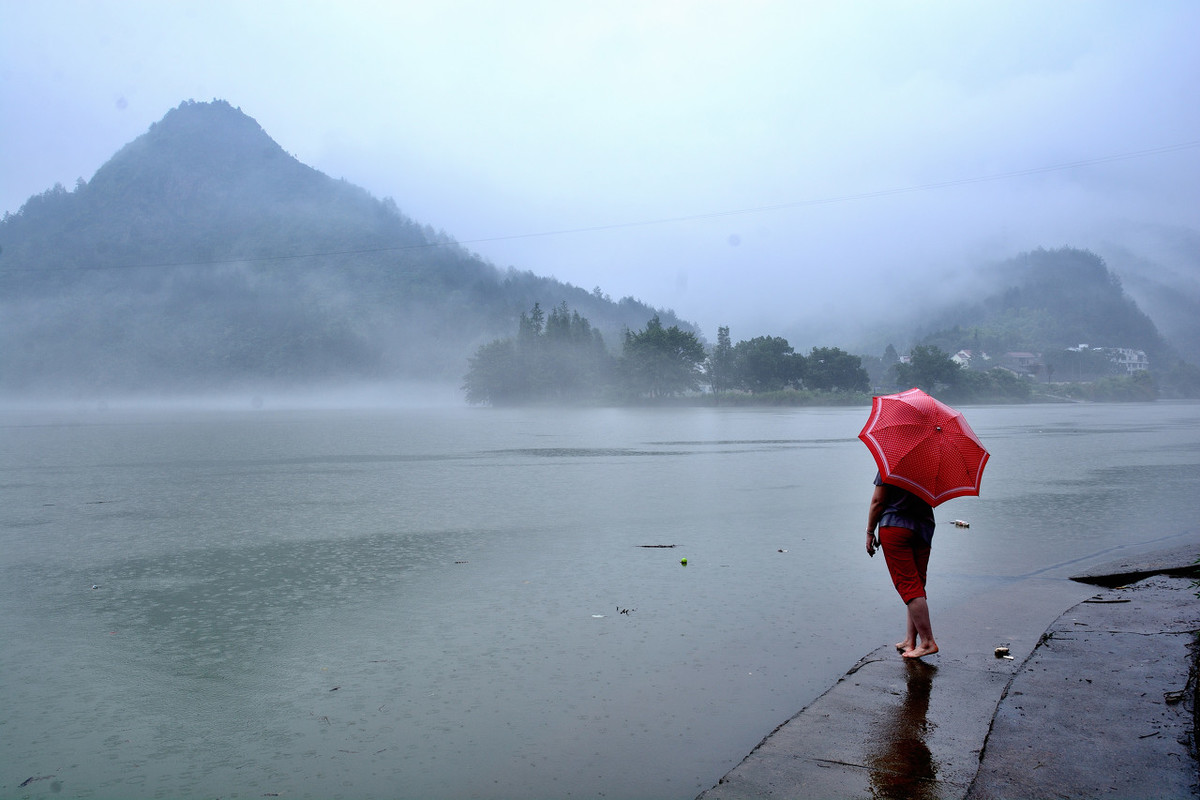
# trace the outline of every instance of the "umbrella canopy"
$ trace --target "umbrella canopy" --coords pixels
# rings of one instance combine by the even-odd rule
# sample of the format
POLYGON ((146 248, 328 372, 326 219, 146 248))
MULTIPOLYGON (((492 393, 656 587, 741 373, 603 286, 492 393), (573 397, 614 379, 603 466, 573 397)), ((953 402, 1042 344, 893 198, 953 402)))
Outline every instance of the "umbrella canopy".
POLYGON ((858 436, 872 453, 884 482, 909 490, 933 506, 955 497, 979 494, 983 470, 990 456, 960 412, 935 399, 920 389, 914 388, 897 394, 873 397, 871 416, 858 436))

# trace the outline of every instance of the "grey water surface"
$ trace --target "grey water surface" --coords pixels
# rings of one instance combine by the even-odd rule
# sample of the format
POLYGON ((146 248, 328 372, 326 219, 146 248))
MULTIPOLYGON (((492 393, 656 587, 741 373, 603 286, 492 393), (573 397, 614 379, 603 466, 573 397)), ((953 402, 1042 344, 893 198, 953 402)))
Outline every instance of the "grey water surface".
MULTIPOLYGON (((715 783, 767 733, 821 693, 864 654, 902 632, 903 610, 880 559, 867 559, 861 544, 874 464, 857 438, 867 409, 326 410, 7 412, 0 421, 0 797, 167 797, 412 798, 517 797, 689 798, 715 783)), ((1200 403, 967 407, 968 419, 992 453, 980 498, 959 498, 939 507, 929 590, 933 615, 998 585, 1037 574, 1055 577, 1193 532, 1200 479, 1200 403)))

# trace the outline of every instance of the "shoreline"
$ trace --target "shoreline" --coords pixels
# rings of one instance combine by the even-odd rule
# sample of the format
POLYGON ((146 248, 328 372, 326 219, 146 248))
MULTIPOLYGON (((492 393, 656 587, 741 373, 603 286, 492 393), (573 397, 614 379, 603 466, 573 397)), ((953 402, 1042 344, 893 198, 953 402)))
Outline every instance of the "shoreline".
POLYGON ((1008 796, 1121 797, 1153 787, 1159 796, 1198 796, 1194 722, 1195 631, 1200 630, 1200 605, 1191 594, 1200 541, 1118 561, 1067 578, 1027 578, 979 596, 937 617, 939 637, 952 645, 919 662, 904 662, 889 643, 865 655, 828 690, 774 730, 698 800, 748 800, 773 796, 955 798, 987 799, 1008 796), (995 655, 998 646, 1008 647, 1011 660, 995 655))

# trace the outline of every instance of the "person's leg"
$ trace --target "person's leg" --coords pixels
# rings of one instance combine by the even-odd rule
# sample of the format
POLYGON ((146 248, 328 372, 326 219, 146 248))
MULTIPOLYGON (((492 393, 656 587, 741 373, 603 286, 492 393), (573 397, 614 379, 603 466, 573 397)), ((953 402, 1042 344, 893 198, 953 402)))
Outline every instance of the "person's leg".
POLYGON ((903 643, 898 643, 897 647, 902 653, 912 649, 916 646, 918 633, 911 614, 907 614, 907 625, 906 638, 903 643), (900 644, 906 645, 900 648, 900 644))
POLYGON ((924 596, 913 598, 907 605, 908 611, 908 622, 910 630, 915 629, 919 641, 917 645, 902 654, 903 658, 918 658, 938 652, 938 646, 933 636, 927 600, 924 596))
POLYGON ((923 593, 926 586, 928 562, 930 558, 931 550, 930 546, 914 534, 912 542, 913 556, 915 566, 922 591, 923 593))
POLYGON ((918 641, 918 631, 911 613, 906 613, 906 618, 907 622, 905 639, 895 644, 896 650, 902 654, 914 649, 917 645, 918 641))
POLYGON ((908 611, 909 640, 912 644, 900 653, 910 658, 917 658, 937 652, 938 648, 932 634, 925 589, 928 564, 931 548, 918 537, 914 536, 909 540, 912 547, 913 561, 920 585, 920 595, 907 603, 908 611))
MULTIPOLYGON (((921 565, 915 557, 918 553, 912 547, 914 532, 906 528, 890 527, 880 527, 879 537, 891 578, 902 600, 907 604, 912 598, 924 595, 921 565)), ((918 630, 915 626, 912 616, 908 615, 905 639, 894 645, 901 654, 914 650, 918 645, 918 630)))

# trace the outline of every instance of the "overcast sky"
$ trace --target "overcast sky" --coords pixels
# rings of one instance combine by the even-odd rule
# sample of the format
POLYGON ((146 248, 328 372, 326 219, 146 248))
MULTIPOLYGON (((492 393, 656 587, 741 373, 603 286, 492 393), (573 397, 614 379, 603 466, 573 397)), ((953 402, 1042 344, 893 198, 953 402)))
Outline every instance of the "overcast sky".
POLYGON ((405 214, 449 233, 491 261, 676 310, 714 340, 717 325, 731 325, 733 339, 792 333, 797 348, 837 342, 803 340, 877 315, 905 313, 956 289, 975 266, 1038 246, 1089 246, 1109 258, 1121 247, 1169 262, 1171 232, 1200 225, 1200 2, 817 2, 501 1, 338 2, 80 2, 0 0, 0 210, 15 212, 31 194, 91 176, 109 157, 184 100, 225 99, 258 121, 269 135, 302 162, 395 200, 405 214), (905 298, 888 310, 888 295, 899 286, 905 298))

